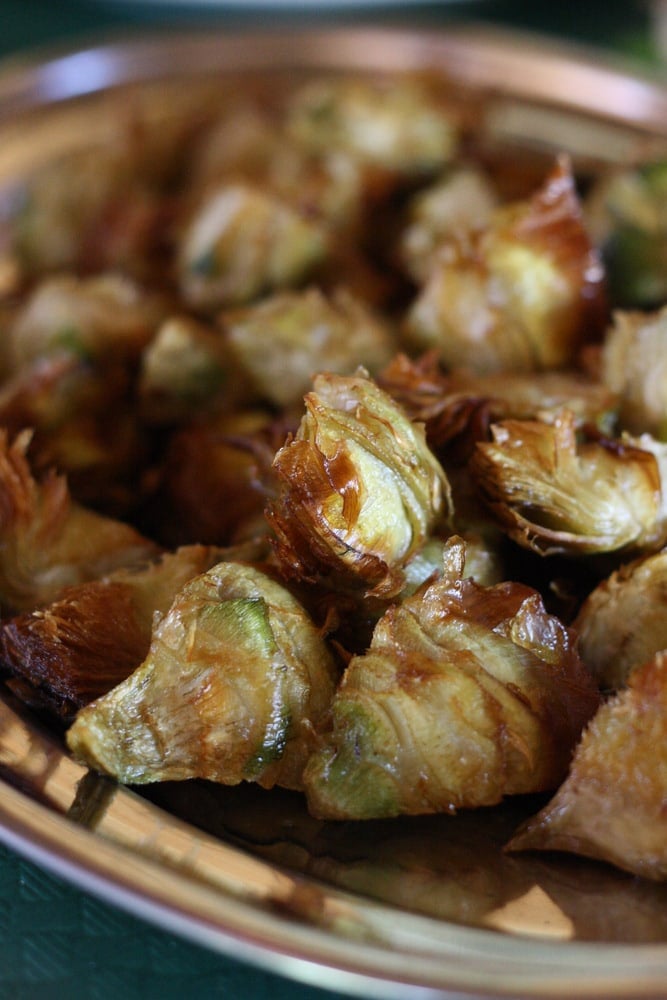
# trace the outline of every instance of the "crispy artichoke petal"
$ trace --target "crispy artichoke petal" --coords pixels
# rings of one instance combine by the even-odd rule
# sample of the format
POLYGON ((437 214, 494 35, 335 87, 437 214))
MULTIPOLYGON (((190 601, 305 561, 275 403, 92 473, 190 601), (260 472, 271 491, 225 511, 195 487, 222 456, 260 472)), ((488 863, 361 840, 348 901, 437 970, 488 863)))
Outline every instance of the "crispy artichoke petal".
POLYGON ((77 710, 110 690, 130 675, 147 654, 156 615, 164 615, 176 594, 190 578, 205 571, 222 558, 222 549, 193 544, 166 555, 144 568, 117 570, 100 579, 67 588, 58 600, 43 609, 25 613, 7 621, 0 631, 0 655, 12 678, 7 682, 23 699, 72 721, 77 710))
POLYGON ((140 565, 158 555, 160 549, 129 525, 86 509, 71 499, 65 478, 52 473, 39 482, 33 477, 27 455, 31 434, 22 432, 12 443, 0 430, 0 600, 15 611, 29 610, 51 602, 64 587, 97 578, 117 568, 140 565))

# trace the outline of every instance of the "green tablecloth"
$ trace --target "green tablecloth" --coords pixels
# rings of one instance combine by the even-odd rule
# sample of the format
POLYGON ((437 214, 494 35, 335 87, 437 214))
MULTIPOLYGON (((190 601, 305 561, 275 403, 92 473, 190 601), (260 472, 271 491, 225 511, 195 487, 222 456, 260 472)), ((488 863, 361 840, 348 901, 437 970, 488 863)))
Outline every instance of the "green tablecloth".
MULTIPOLYGON (((288 1000, 326 1000, 339 994, 295 984, 181 940, 85 894, 0 846, 0 1000, 47 1000, 73 997, 100 1000, 146 998, 229 998, 288 1000)), ((279 14, 272 10, 246 9, 183 11, 171 4, 60 0, 0 0, 0 56, 55 42, 75 43, 101 33, 156 24, 215 23, 226 28, 256 24, 264 27, 293 21, 327 23, 391 23, 432 26, 473 19, 535 30, 645 56, 651 53, 648 7, 645 3, 560 0, 548 5, 514 2, 448 3, 348 10, 338 14, 279 14)))

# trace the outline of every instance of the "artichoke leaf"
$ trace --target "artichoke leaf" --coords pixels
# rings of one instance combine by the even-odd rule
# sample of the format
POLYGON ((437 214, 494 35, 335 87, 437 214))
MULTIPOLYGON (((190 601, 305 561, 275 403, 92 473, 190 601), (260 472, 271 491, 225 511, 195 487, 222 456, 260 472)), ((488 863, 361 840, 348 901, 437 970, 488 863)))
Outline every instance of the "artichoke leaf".
POLYGON ((118 568, 141 565, 157 556, 161 549, 129 525, 97 513, 75 502, 70 495, 65 478, 52 471, 39 481, 33 477, 27 454, 31 438, 30 432, 22 432, 10 443, 6 433, 0 431, 0 599, 15 611, 26 611, 51 602, 67 586, 98 578, 118 568))
POLYGON ((176 594, 189 579, 203 572, 224 558, 240 557, 236 549, 227 552, 215 547, 192 545, 167 553, 145 567, 116 570, 99 579, 68 587, 56 601, 41 609, 19 615, 5 622, 0 631, 0 656, 11 675, 6 683, 28 703, 51 711, 71 723, 78 709, 110 690, 132 673, 148 652, 155 617, 167 612, 176 594))

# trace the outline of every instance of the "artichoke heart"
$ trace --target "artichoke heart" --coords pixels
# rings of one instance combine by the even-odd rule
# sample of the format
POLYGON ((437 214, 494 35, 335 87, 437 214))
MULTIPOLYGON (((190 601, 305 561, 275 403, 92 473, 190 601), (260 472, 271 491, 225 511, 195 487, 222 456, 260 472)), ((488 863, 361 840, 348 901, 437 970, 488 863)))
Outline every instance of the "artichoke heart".
POLYGON ((156 296, 147 294, 138 283, 115 273, 104 273, 80 279, 68 274, 47 278, 38 284, 19 311, 9 333, 14 364, 18 367, 36 361, 53 352, 71 353, 85 361, 137 360, 150 340, 166 306, 156 296))
POLYGON ((573 759, 569 776, 548 805, 519 831, 508 845, 511 850, 539 849, 567 851, 607 861, 629 872, 658 881, 667 880, 667 684, 667 654, 662 651, 647 663, 631 672, 627 687, 601 706, 585 731, 573 759))
POLYGON ((259 569, 233 562, 220 563, 186 584, 155 628, 146 660, 128 679, 80 712, 66 738, 76 758, 126 784, 199 777, 231 785, 252 779, 267 787, 277 784, 298 789, 315 730, 320 726, 334 692, 335 668, 326 644, 296 599, 259 569))
POLYGON ((520 544, 543 554, 588 554, 627 550, 648 551, 658 549, 664 541, 667 526, 661 487, 661 453, 647 437, 636 442, 601 439, 577 443, 575 416, 564 409, 551 422, 508 420, 492 426, 493 442, 478 442, 471 464, 471 471, 492 512, 509 535, 520 544))
POLYGON ((317 375, 313 391, 306 396, 306 412, 295 437, 277 452, 274 465, 280 484, 280 494, 267 512, 276 534, 276 549, 286 571, 314 580, 324 577, 371 589, 376 596, 388 597, 397 594, 404 584, 404 566, 424 544, 438 522, 451 516, 449 484, 442 468, 426 444, 422 426, 410 422, 399 406, 362 371, 354 376, 317 375))
POLYGON ((416 193, 408 207, 409 217, 407 226, 402 234, 399 248, 401 259, 408 274, 420 283, 427 279, 438 249, 451 237, 462 231, 478 229, 486 225, 497 205, 498 197, 491 182, 482 171, 473 167, 463 167, 450 171, 431 187, 416 193))
POLYGON ((464 548, 459 540, 452 540, 443 577, 413 597, 389 609, 377 624, 369 651, 351 659, 333 702, 333 729, 325 746, 310 758, 304 777, 310 811, 321 818, 354 819, 452 811, 498 803, 505 795, 555 788, 565 775, 572 748, 599 701, 596 688, 576 653, 573 636, 558 620, 546 614, 538 593, 521 584, 506 583, 487 588, 462 577, 464 548))

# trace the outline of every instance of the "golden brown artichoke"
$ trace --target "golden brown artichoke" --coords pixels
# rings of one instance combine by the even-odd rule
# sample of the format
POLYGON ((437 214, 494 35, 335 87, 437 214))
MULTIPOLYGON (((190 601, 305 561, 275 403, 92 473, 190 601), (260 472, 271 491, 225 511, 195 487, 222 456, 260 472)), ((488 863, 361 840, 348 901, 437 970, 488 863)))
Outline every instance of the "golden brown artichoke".
POLYGON ((159 555, 159 548, 129 525, 88 510, 71 499, 65 478, 51 471, 40 482, 33 478, 26 454, 30 443, 30 435, 27 431, 10 443, 5 433, 0 430, 0 598, 5 610, 22 611, 51 603, 65 587, 98 578, 118 568, 137 566, 159 555))
POLYGON ((272 192, 312 218, 319 218, 336 231, 356 228, 362 214, 364 193, 363 172, 358 162, 347 153, 328 149, 312 151, 304 148, 289 135, 280 116, 248 103, 231 114, 226 114, 206 131, 195 153, 190 180, 194 192, 222 183, 239 179, 272 192))
POLYGON ((445 366, 464 366, 480 373, 503 370, 532 371, 563 367, 573 362, 584 338, 593 336, 603 320, 603 269, 585 230, 572 174, 566 161, 561 161, 532 200, 498 208, 485 228, 451 240, 442 248, 426 283, 409 312, 405 340, 410 351, 436 349, 445 366))
POLYGON ((388 362, 392 352, 393 342, 389 327, 359 299, 344 289, 338 289, 330 298, 314 287, 304 291, 282 292, 266 298, 257 304, 224 313, 221 318, 229 347, 241 372, 245 373, 261 398, 278 407, 285 407, 300 403, 311 384, 313 372, 324 371, 339 374, 350 374, 361 364, 373 373, 388 362))
POLYGON ((498 803, 504 796, 554 788, 565 776, 573 746, 598 703, 597 690, 576 652, 574 637, 557 619, 546 614, 539 594, 522 584, 504 583, 488 589, 462 577, 465 547, 454 542, 449 550, 443 578, 401 604, 391 607, 377 625, 368 653, 351 659, 333 702, 333 731, 309 762, 304 777, 310 811, 321 818, 350 819, 441 812, 498 803))
POLYGON ((623 566, 602 582, 591 592, 581 608, 573 624, 579 635, 579 649, 582 658, 603 689, 624 688, 629 672, 645 663, 660 651, 667 648, 667 549, 656 554, 636 560, 623 566))
POLYGON ((655 880, 667 880, 667 685, 667 654, 663 651, 630 674, 627 687, 602 705, 584 733, 573 759, 569 776, 550 803, 513 838, 509 845, 510 850, 542 849, 567 851, 607 861, 627 871, 655 880))
POLYGON ((80 279, 68 274, 44 279, 29 296, 19 311, 9 332, 14 365, 18 368, 55 353, 70 354, 89 363, 137 361, 151 338, 164 314, 165 305, 154 295, 149 295, 134 281, 110 272, 80 279))
POLYGON ((319 374, 314 381, 314 390, 305 397, 306 411, 297 432, 276 455, 274 466, 279 482, 279 496, 268 508, 268 517, 276 535, 276 551, 286 572, 311 580, 321 579, 365 589, 385 599, 398 593, 404 585, 404 568, 439 524, 451 515, 450 489, 444 471, 426 445, 422 426, 410 422, 397 404, 362 372, 350 377, 319 374))
POLYGON ((385 171, 419 175, 437 170, 451 159, 458 144, 458 128, 451 115, 426 84, 416 79, 364 78, 322 78, 311 81, 296 89, 290 99, 287 116, 287 128, 292 137, 305 149, 318 152, 344 152, 364 163, 372 164, 385 171))
POLYGON ((221 549, 193 544, 167 554, 144 568, 117 570, 100 579, 67 588, 55 602, 42 609, 20 615, 6 622, 0 632, 0 649, 3 663, 12 675, 7 684, 27 702, 55 713, 70 722, 77 710, 123 681, 144 659, 149 647, 155 616, 166 613, 175 595, 189 579, 205 571, 224 557, 221 549))
POLYGON ((208 194, 187 225, 180 242, 178 267, 181 294, 188 305, 207 310, 248 302, 268 292, 301 284, 327 254, 327 236, 322 226, 291 207, 289 203, 257 187, 241 183, 225 183, 208 194))
POLYGON ((137 388, 142 417, 152 424, 168 424, 186 421, 193 413, 199 414, 214 407, 229 410, 241 403, 249 391, 219 330, 208 326, 184 315, 175 315, 165 320, 142 355, 137 388))
POLYGON ((336 668, 324 640, 293 595, 261 571, 240 563, 221 563, 186 584, 154 630, 148 655, 142 665, 124 682, 80 712, 66 737, 71 751, 80 761, 127 784, 200 777, 229 785, 252 779, 267 787, 277 784, 299 789, 303 767, 334 692, 336 668))
POLYGON ((620 419, 622 427, 635 434, 646 432, 661 440, 667 440, 667 307, 657 312, 647 313, 617 311, 614 315, 613 324, 607 332, 602 355, 602 378, 611 390, 619 395, 620 403, 620 419))
POLYGON ((435 262, 433 257, 448 239, 455 238, 462 232, 479 229, 488 223, 497 204, 498 197, 490 181, 482 171, 474 167, 462 167, 451 171, 430 187, 416 194, 408 207, 408 222, 401 236, 399 248, 400 258, 408 273, 414 280, 420 283, 426 280, 435 262))
POLYGON ((510 536, 520 544, 545 555, 557 553, 586 554, 628 550, 655 550, 664 543, 667 527, 661 485, 663 459, 648 439, 631 442, 596 439, 577 444, 575 417, 568 410, 564 410, 551 422, 507 420, 492 426, 493 442, 478 442, 471 464, 471 472, 491 511, 510 536))

